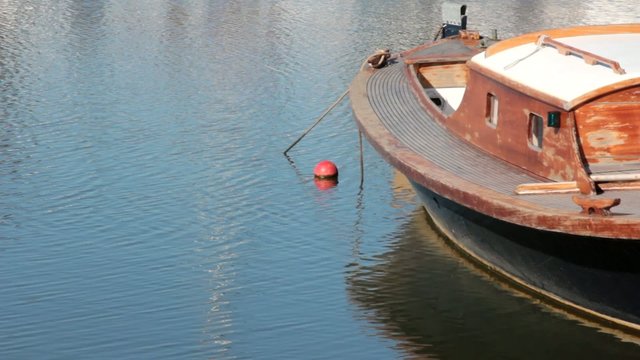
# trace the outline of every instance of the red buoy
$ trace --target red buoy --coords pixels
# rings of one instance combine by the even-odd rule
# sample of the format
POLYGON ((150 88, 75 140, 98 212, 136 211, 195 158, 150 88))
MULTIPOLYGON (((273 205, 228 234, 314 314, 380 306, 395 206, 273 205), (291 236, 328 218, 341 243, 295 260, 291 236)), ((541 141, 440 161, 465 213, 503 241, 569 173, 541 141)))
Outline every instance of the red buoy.
POLYGON ((316 165, 314 169, 314 177, 322 179, 333 179, 337 178, 338 174, 338 170, 336 166, 333 162, 327 160, 323 160, 316 165))

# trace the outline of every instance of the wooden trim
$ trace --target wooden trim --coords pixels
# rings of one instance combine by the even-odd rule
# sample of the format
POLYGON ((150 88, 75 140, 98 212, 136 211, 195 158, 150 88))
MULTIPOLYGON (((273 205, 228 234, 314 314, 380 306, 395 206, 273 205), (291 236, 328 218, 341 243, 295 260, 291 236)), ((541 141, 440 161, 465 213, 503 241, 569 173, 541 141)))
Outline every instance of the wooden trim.
POLYGON ((594 98, 603 96, 629 88, 635 86, 640 85, 640 78, 632 78, 627 80, 626 80, 602 87, 586 93, 570 101, 565 104, 568 109, 573 109, 588 102, 594 98))
POLYGON ((622 181, 629 181, 640 180, 640 173, 615 173, 613 174, 591 174, 591 179, 595 181, 601 182, 622 181))
POLYGON ((540 35, 536 43, 538 45, 547 45, 556 48, 559 53, 564 56, 571 55, 575 55, 583 58, 585 62, 590 65, 601 64, 607 65, 617 74, 625 74, 626 72, 617 61, 583 50, 569 45, 553 39, 546 35, 540 35))
POLYGON ((521 35, 513 38, 501 41, 489 47, 485 52, 485 56, 489 57, 507 49, 528 43, 535 43, 537 38, 541 35, 547 35, 554 38, 569 37, 581 35, 600 35, 622 33, 640 33, 640 24, 616 24, 612 25, 583 26, 567 28, 543 30, 521 35))
POLYGON ((597 190, 595 182, 588 174, 586 168, 586 160, 581 147, 580 140, 575 119, 575 114, 572 112, 567 115, 567 122, 571 129, 571 142, 573 158, 572 160, 574 165, 574 178, 581 193, 586 195, 595 194, 597 190))
POLYGON ((607 182, 599 183, 597 186, 605 192, 607 191, 620 190, 640 190, 640 181, 619 181, 615 182, 607 182))
MULTIPOLYGON (((568 181, 566 182, 527 183, 519 184, 514 191, 517 195, 554 194, 571 193, 580 192, 576 181, 568 181)), ((606 177, 600 177, 594 178, 593 174, 591 177, 594 181, 605 181, 602 183, 597 184, 604 192, 616 190, 640 190, 640 181, 636 181, 640 179, 640 174, 633 174, 636 176, 626 178, 620 177, 613 180, 604 180, 606 177)))
POLYGON ((408 80, 411 89, 414 94, 418 99, 424 110, 437 121, 444 126, 445 122, 448 117, 442 111, 434 102, 429 99, 422 86, 418 77, 416 65, 404 66, 404 73, 408 80))
POLYGON ((526 183, 518 185, 515 190, 515 193, 519 195, 544 194, 561 193, 568 193, 579 192, 576 181, 568 181, 566 182, 559 182, 537 183, 526 183))
POLYGON ((404 58, 404 63, 408 65, 421 64, 448 63, 463 63, 467 61, 470 57, 469 55, 462 55, 444 56, 437 54, 439 55, 427 55, 404 58))

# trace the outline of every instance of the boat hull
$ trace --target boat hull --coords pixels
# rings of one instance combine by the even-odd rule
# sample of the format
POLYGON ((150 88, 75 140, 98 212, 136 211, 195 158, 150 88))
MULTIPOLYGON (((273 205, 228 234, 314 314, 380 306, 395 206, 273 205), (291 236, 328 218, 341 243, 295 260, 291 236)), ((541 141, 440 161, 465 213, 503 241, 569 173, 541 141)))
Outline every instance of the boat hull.
POLYGON ((416 182, 411 182, 435 224, 457 247, 486 268, 526 290, 573 311, 616 327, 623 327, 636 333, 640 333, 640 262, 640 243, 595 237, 587 237, 540 230, 510 223, 482 214, 441 196, 416 182))

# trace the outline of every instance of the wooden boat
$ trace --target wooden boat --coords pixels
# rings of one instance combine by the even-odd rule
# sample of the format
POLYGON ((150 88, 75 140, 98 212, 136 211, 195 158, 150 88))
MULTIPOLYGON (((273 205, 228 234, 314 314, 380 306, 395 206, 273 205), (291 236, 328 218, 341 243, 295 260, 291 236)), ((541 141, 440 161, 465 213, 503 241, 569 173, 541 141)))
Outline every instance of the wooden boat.
POLYGON ((391 56, 381 51, 354 78, 349 91, 356 124, 383 158, 409 178, 435 224, 458 248, 489 269, 522 288, 567 309, 633 333, 640 333, 640 55, 640 24, 575 27, 540 31, 497 42, 465 28, 464 6, 456 23, 443 24, 443 38, 391 56))

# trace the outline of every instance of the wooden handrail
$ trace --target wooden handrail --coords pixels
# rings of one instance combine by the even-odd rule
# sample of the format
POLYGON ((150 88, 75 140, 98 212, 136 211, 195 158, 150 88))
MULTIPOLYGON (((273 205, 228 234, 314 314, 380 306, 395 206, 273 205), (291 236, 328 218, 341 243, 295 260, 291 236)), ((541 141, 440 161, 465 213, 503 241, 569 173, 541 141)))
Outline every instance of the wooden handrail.
POLYGON ((578 184, 574 181, 567 181, 565 182, 556 182, 534 183, 526 183, 518 185, 515 190, 515 193, 519 195, 544 194, 562 193, 566 193, 579 192, 578 184))
POLYGON ((535 43, 539 46, 547 45, 556 48, 561 55, 575 55, 583 58, 585 62, 590 65, 601 64, 609 66, 616 74, 625 74, 626 72, 617 61, 583 50, 577 48, 563 43, 553 39, 546 35, 540 35, 535 43))
MULTIPOLYGON (((590 179, 599 185, 598 186, 602 191, 629 189, 640 190, 640 173, 631 173, 627 174, 621 173, 616 174, 591 174, 590 179)), ((577 181, 558 181, 554 182, 524 183, 517 185, 514 192, 519 195, 546 194, 580 192, 577 181)))

